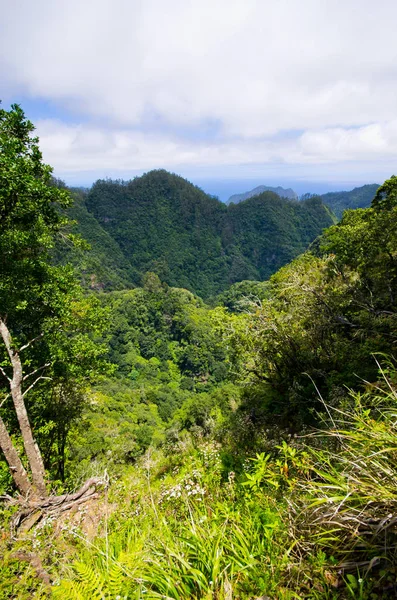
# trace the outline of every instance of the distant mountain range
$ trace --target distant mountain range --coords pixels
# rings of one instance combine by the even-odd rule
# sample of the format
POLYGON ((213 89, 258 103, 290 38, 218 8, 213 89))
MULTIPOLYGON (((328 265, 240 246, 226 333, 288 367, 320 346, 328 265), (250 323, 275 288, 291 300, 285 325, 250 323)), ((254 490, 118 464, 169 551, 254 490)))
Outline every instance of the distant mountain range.
POLYGON ((250 191, 240 194, 235 194, 230 197, 226 203, 227 204, 233 203, 236 204, 241 202, 245 200, 258 195, 264 192, 272 192, 276 194, 282 198, 286 198, 294 200, 298 200, 298 196, 295 191, 290 188, 286 189, 280 186, 276 187, 262 185, 257 187, 256 187, 250 191))
MULTIPOLYGON (((318 195, 326 205, 330 207, 339 220, 341 218, 344 210, 369 207, 379 185, 380 184, 369 184, 355 188, 350 191, 331 192, 324 194, 318 195)), ((248 199, 256 196, 266 191, 272 191, 280 197, 298 200, 298 196, 295 191, 290 188, 286 189, 282 187, 271 187, 262 185, 255 188, 245 193, 232 195, 225 204, 236 204, 248 199)), ((316 194, 308 194, 302 198, 306 198, 316 196, 316 194)))
POLYGON ((157 273, 161 280, 172 286, 186 288, 205 298, 218 294, 234 283, 244 280, 264 280, 305 250, 318 235, 336 219, 318 196, 302 201, 283 199, 269 190, 239 203, 227 205, 210 196, 183 178, 163 170, 156 170, 127 182, 98 180, 88 192, 74 191, 75 203, 68 216, 77 221, 72 230, 82 235, 91 245, 91 253, 62 248, 57 248, 57 259, 61 262, 72 261, 79 270, 86 287, 109 290, 140 285, 144 274, 149 271, 157 273))

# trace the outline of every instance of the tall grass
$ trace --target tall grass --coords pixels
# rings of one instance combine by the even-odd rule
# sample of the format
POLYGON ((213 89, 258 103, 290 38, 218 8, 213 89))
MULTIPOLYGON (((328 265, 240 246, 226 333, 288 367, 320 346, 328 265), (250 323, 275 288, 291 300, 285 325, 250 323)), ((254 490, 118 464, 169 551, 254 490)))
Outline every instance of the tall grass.
POLYGON ((188 504, 189 517, 186 521, 180 522, 157 509, 157 520, 145 515, 146 523, 151 523, 144 532, 138 533, 141 523, 126 522, 107 542, 110 559, 105 555, 106 542, 99 543, 83 552, 67 578, 54 588, 54 597, 66 600, 82 596, 97 598, 92 590, 101 598, 114 598, 118 594, 123 598, 160 598, 178 600, 215 598, 229 600, 236 597, 247 598, 275 591, 284 559, 284 548, 278 545, 276 539, 282 526, 277 514, 263 507, 250 510, 241 503, 237 510, 225 501, 214 504, 192 502, 188 504), (116 595, 112 595, 118 583, 116 595))
POLYGON ((372 388, 365 394, 351 394, 352 406, 348 409, 329 409, 332 422, 331 428, 315 435, 316 444, 308 446, 312 461, 311 477, 300 483, 300 496, 294 506, 295 529, 301 537, 300 546, 305 556, 311 553, 316 549, 321 548, 334 558, 334 569, 346 582, 347 589, 358 590, 358 582, 368 581, 374 598, 381 597, 385 594, 397 594, 396 576, 397 566, 397 392, 384 372, 381 384, 372 388), (355 578, 356 586, 351 587, 355 578))

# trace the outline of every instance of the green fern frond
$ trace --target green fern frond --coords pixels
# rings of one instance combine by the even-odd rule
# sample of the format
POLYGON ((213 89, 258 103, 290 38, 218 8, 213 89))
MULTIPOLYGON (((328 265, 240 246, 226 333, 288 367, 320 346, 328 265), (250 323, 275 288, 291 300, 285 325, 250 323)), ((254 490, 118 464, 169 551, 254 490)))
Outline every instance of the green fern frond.
POLYGON ((70 581, 66 581, 64 580, 58 585, 52 588, 52 597, 56 600, 86 600, 87 596, 84 596, 84 591, 80 582, 70 581))
POLYGON ((105 596, 104 594, 105 580, 102 574, 97 571, 91 566, 84 563, 76 563, 74 567, 77 573, 86 593, 86 598, 92 600, 104 600, 105 596))
POLYGON ((77 576, 75 580, 62 580, 59 586, 54 587, 53 592, 53 597, 62 600, 104 600, 111 597, 111 592, 107 593, 104 577, 91 566, 84 563, 76 563, 74 566, 77 576))
POLYGON ((117 595, 121 595, 121 590, 123 586, 125 579, 125 574, 122 566, 118 563, 113 562, 110 567, 108 572, 107 579, 107 583, 106 590, 110 595, 112 597, 116 597, 117 595))

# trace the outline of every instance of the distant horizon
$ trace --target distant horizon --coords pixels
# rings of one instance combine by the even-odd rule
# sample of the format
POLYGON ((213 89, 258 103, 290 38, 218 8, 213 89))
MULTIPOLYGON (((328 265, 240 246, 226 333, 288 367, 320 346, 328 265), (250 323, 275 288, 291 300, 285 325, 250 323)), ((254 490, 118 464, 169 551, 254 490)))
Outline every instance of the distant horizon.
POLYGON ((281 187, 286 189, 290 188, 297 193, 299 197, 306 193, 318 194, 320 195, 331 192, 351 191, 353 189, 366 185, 377 184, 379 185, 383 182, 370 181, 366 183, 333 183, 309 181, 304 182, 289 180, 265 181, 257 179, 247 180, 199 180, 191 182, 201 188, 207 193, 218 197, 221 201, 225 202, 233 195, 248 192, 257 187, 262 185, 272 187, 281 187))
MULTIPOLYGON (((290 188, 297 193, 299 197, 306 193, 317 194, 321 195, 326 193, 333 192, 351 191, 356 188, 371 184, 381 185, 382 181, 352 182, 345 182, 301 181, 289 179, 267 180, 256 178, 230 179, 232 178, 210 178, 190 177, 184 174, 168 170, 171 172, 182 177, 203 190, 206 193, 217 198, 224 203, 234 194, 240 194, 248 192, 259 186, 290 188)), ((78 187, 90 189, 97 179, 120 179, 128 181, 140 176, 153 169, 137 174, 132 174, 131 176, 117 177, 100 177, 90 182, 82 180, 80 181, 71 181, 64 177, 58 176, 68 187, 78 187)), ((53 176, 58 177, 55 171, 53 176)))

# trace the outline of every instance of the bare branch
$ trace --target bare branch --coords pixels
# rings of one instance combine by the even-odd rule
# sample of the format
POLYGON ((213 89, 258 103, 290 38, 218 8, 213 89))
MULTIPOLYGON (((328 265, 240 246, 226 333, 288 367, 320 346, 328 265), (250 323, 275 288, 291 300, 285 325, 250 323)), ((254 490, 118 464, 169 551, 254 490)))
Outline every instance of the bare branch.
POLYGON ((19 348, 18 352, 21 352, 32 345, 33 343, 44 336, 44 333, 42 333, 40 334, 28 342, 20 348, 19 348))
POLYGON ((40 376, 28 387, 22 395, 22 398, 24 398, 27 393, 41 380, 50 380, 53 378, 49 377, 40 376))
POLYGON ((3 399, 0 405, 0 409, 6 401, 11 395, 10 393, 6 395, 3 399))
POLYGON ((0 371, 6 379, 10 382, 11 382, 11 380, 7 375, 3 368, 3 367, 0 366, 0 371))
POLYGON ((5 321, 1 318, 0 319, 0 333, 6 347, 7 352, 9 356, 11 363, 13 364, 15 353, 13 349, 12 348, 12 342, 10 333, 7 326, 6 325, 5 321))
POLYGON ((24 381, 33 375, 42 370, 51 366, 51 363, 45 363, 45 364, 31 372, 23 377, 23 381, 24 381))

